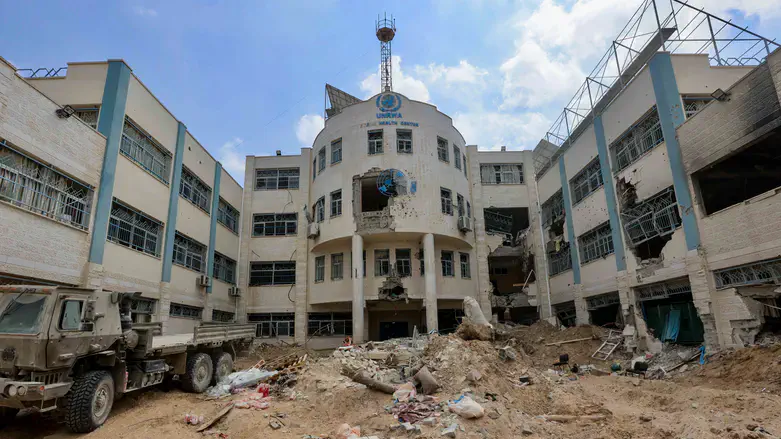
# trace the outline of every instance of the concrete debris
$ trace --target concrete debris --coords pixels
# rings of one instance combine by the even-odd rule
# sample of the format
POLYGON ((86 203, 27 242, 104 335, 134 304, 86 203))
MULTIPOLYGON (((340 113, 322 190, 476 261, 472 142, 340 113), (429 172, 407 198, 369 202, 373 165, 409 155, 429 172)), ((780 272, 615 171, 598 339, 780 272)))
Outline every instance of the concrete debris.
POLYGON ((481 380, 482 376, 482 374, 478 371, 474 369, 473 369, 466 375, 466 380, 471 383, 474 384, 481 380))
POLYGON ((458 430, 458 424, 451 424, 446 428, 442 430, 440 435, 446 437, 451 438, 455 438, 458 430))

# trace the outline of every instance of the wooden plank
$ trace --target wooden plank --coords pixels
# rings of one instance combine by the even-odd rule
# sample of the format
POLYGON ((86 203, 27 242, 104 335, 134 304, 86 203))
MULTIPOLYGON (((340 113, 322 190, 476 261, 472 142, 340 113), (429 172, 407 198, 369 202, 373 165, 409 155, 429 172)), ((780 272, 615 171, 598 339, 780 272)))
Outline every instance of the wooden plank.
POLYGON ((559 345, 571 343, 583 341, 591 340, 595 339, 593 337, 589 337, 587 338, 583 338, 568 340, 558 342, 548 343, 544 346, 557 346, 559 345))
POLYGON ((209 428, 222 418, 234 408, 234 404, 231 403, 225 407, 211 420, 205 423, 195 431, 200 432, 204 431, 209 428))

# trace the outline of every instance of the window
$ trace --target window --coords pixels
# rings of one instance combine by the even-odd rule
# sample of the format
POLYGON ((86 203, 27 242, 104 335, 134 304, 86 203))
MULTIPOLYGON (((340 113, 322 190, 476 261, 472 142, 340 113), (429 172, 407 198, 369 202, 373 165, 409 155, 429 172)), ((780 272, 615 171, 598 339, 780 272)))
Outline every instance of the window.
POLYGON ((457 194, 457 202, 458 216, 460 217, 464 216, 465 212, 465 205, 464 198, 461 194, 457 194))
POLYGON ((437 137, 437 151, 439 160, 449 163, 449 158, 448 141, 440 137, 437 137))
POLYGON ((81 330, 82 312, 83 301, 79 300, 66 300, 63 302, 59 325, 59 330, 70 331, 77 331, 81 330))
POLYGON ((547 227, 560 218, 564 216, 564 208, 562 190, 560 189, 555 193, 546 201, 542 204, 541 208, 542 226, 547 227))
POLYGON ((481 174, 481 183, 484 184, 496 185, 503 184, 524 184, 523 171, 523 164, 481 164, 480 168, 481 174))
POLYGON ((326 148, 325 146, 320 149, 318 156, 319 164, 318 173, 322 173, 325 170, 326 166, 326 148))
POLYGON ((609 222, 603 224, 579 237, 579 247, 582 263, 586 263, 606 256, 614 252, 611 228, 609 222))
POLYGON ((472 213, 470 201, 469 203, 467 200, 466 204, 467 208, 467 217, 470 218, 472 217, 472 213))
POLYGON ((0 139, 0 200, 86 231, 89 227, 93 192, 92 188, 66 176, 10 147, 5 140, 0 139))
POLYGON ((382 129, 377 131, 368 131, 368 155, 383 154, 383 133, 382 129))
POLYGON ((131 314, 146 314, 150 315, 155 313, 155 300, 146 298, 137 298, 131 300, 131 314))
POLYGON ((76 108, 75 111, 75 116, 94 129, 97 130, 99 110, 98 108, 76 108))
POLYGON ((342 140, 341 138, 331 142, 331 165, 338 163, 342 161, 342 140))
POLYGON ((471 274, 470 255, 467 253, 459 252, 460 260, 461 277, 465 279, 471 279, 471 274))
POLYGON ((618 172, 637 160, 642 155, 664 140, 659 117, 655 107, 649 114, 632 127, 618 140, 611 144, 610 150, 614 166, 614 172, 618 172))
POLYGON ((453 215, 452 196, 452 192, 449 190, 444 188, 440 188, 441 194, 441 208, 442 212, 448 215, 453 215))
POLYGON ((331 199, 330 210, 330 217, 340 216, 342 213, 342 190, 337 190, 330 194, 331 199))
POLYGON ((107 236, 107 240, 123 246, 127 247, 155 256, 160 256, 160 236, 163 228, 163 224, 114 200, 112 207, 112 211, 109 220, 109 224, 107 236))
POLYGON ((138 164, 149 173, 168 185, 171 163, 171 157, 170 153, 158 144, 154 139, 143 132, 132 122, 126 117, 124 122, 123 131, 120 147, 120 152, 128 158, 138 164))
POLYGON ((173 262, 174 263, 199 272, 205 272, 206 247, 194 240, 176 232, 174 243, 173 262))
POLYGON ((508 275, 510 270, 506 267, 491 267, 490 270, 490 274, 497 275, 508 275))
POLYGON ((463 172, 465 177, 468 178, 467 171, 467 159, 465 153, 462 157, 463 161, 463 172))
POLYGON ((343 279, 343 272, 344 266, 343 253, 336 254, 331 254, 331 280, 338 280, 343 279))
POLYGON ((567 243, 567 247, 563 248, 557 253, 548 254, 549 272, 550 276, 556 275, 571 269, 572 268, 571 247, 567 243))
POLYGON ((714 271, 714 275, 716 288, 724 288, 751 285, 777 285, 781 284, 781 259, 771 259, 748 264, 714 271))
POLYGON ((232 312, 217 310, 212 310, 212 321, 219 322, 233 322, 235 314, 232 312))
POLYGON ((212 278, 218 279, 227 283, 232 284, 236 283, 235 275, 236 271, 236 261, 233 260, 215 251, 214 256, 213 271, 212 278))
POLYGON ((256 337, 264 338, 283 337, 293 337, 295 334, 295 317, 294 313, 257 313, 255 314, 248 314, 248 322, 256 324, 256 337))
POLYGON ((288 236, 297 234, 297 213, 262 213, 253 215, 253 236, 288 236))
POLYGON ((707 98, 683 98, 684 106, 684 110, 686 118, 687 119, 693 116, 701 110, 706 105, 713 99, 709 97, 707 98))
POLYGON ((281 168, 279 169, 256 169, 256 175, 255 190, 266 190, 299 189, 299 184, 300 172, 299 168, 281 168))
POLYGON ((317 256, 315 259, 315 282, 323 282, 325 277, 325 256, 317 256))
POLYGON ((454 162, 455 168, 460 170, 461 168, 461 157, 460 148, 459 148, 455 145, 453 145, 454 155, 454 162))
POLYGON ((397 130, 397 152, 400 153, 410 154, 413 152, 412 141, 412 130, 397 130))
POLYGON ((250 279, 249 286, 274 285, 291 285, 295 284, 296 270, 296 265, 295 261, 277 261, 273 262, 251 262, 250 267, 250 279))
POLYGON ((602 186, 603 182, 599 160, 598 158, 595 158, 582 170, 574 177, 569 181, 572 188, 573 196, 573 205, 579 202, 602 186))
POLYGON ((636 204, 631 208, 624 209, 621 214, 625 235, 630 245, 636 247, 657 237, 664 237, 673 233, 681 224, 681 218, 678 211, 674 189, 670 187, 642 202, 636 204))
POLYGON ((399 277, 406 277, 411 276, 411 249, 395 249, 396 263, 396 271, 399 277))
POLYGON ((218 206, 217 221, 226 227, 234 233, 238 235, 238 227, 240 215, 239 211, 232 206, 230 204, 220 197, 218 206))
POLYGON ((312 173, 313 181, 317 180, 316 179, 317 173, 317 159, 316 157, 313 161, 312 168, 312 173))
POLYGON ((308 335, 313 336, 343 336, 352 335, 352 317, 351 313, 308 313, 308 335))
POLYGON ((203 308, 197 307, 175 303, 172 302, 170 305, 169 315, 172 317, 176 317, 194 319, 201 319, 203 308))
POLYGON ((453 256, 453 251, 442 251, 441 255, 442 275, 446 277, 454 277, 453 256))
POLYGON ((422 277, 425 273, 425 262, 424 251, 425 250, 421 249, 419 250, 420 270, 421 275, 422 277))
POLYGON ((180 185, 179 194, 184 198, 190 201, 205 212, 209 213, 210 209, 211 188, 186 168, 183 167, 180 185))
POLYGON ((315 218, 317 223, 323 222, 325 217, 325 197, 320 197, 322 198, 318 199, 313 208, 315 218))
POLYGON ((375 249, 374 252, 375 265, 374 274, 375 277, 381 276, 385 276, 389 275, 390 269, 390 253, 388 249, 375 249))

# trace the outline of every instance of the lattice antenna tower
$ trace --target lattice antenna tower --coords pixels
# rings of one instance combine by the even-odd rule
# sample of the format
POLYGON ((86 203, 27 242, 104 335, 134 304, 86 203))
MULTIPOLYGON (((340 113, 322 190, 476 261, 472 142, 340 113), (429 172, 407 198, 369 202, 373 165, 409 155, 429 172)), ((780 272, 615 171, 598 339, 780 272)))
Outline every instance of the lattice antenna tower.
POLYGON ((396 32, 395 23, 395 19, 391 16, 390 20, 385 13, 383 18, 378 17, 376 24, 376 35, 381 44, 381 88, 382 92, 392 91, 392 59, 391 44, 396 32))

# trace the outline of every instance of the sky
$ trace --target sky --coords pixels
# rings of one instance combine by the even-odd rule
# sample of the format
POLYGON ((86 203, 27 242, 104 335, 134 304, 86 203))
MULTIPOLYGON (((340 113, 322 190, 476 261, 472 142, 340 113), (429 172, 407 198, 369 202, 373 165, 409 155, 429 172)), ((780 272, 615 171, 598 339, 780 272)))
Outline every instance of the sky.
MULTIPOLYGON (((396 18, 397 35, 393 41, 393 89, 411 99, 429 102, 451 116, 468 143, 483 149, 532 149, 541 139, 642 0, 493 0, 368 1, 356 0, 278 1, 208 0, 32 1, 0 0, 0 54, 18 68, 59 67, 71 62, 123 58, 153 93, 236 179, 242 183, 245 155, 295 154, 312 143, 323 124, 326 82, 362 99, 379 93, 379 43, 374 34, 377 15, 386 12, 396 18)), ((781 39, 781 0, 693 0, 689 2, 771 39, 781 39)))

